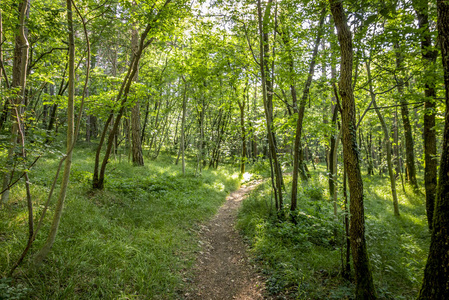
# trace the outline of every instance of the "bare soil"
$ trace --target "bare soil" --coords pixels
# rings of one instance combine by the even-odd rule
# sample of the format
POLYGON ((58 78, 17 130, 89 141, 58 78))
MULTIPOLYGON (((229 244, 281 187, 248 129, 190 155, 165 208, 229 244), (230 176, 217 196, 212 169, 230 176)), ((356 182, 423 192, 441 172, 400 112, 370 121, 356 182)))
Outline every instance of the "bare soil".
POLYGON ((265 292, 264 281, 261 275, 257 273, 256 268, 250 261, 247 253, 247 247, 239 234, 235 228, 235 222, 237 211, 242 201, 260 182, 253 182, 250 184, 242 187, 228 196, 226 201, 212 220, 207 224, 202 227, 200 234, 200 242, 202 249, 199 253, 194 271, 194 278, 188 292, 184 295, 186 300, 212 300, 249 299, 253 300, 262 299, 266 299, 264 296, 265 292))

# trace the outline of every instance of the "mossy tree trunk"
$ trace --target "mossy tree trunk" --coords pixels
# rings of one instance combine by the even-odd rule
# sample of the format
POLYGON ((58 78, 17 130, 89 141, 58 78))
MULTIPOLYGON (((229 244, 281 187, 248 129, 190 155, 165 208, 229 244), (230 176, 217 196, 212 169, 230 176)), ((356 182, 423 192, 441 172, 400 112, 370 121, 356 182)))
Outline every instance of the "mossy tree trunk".
POLYGON ((435 208, 433 216, 433 228, 428 259, 425 267, 423 284, 418 299, 447 299, 449 294, 449 192, 449 3, 444 0, 438 0, 437 5, 438 19, 437 23, 441 48, 444 73, 445 97, 446 110, 445 111, 445 124, 444 129, 441 160, 440 159, 439 178, 437 192, 435 202, 435 208))
POLYGON ((370 267, 365 237, 365 224, 363 200, 364 200, 363 188, 358 153, 356 133, 355 110, 355 103, 352 85, 352 73, 353 59, 352 38, 341 1, 337 0, 330 0, 330 5, 336 28, 341 51, 341 59, 339 89, 342 102, 342 138, 344 161, 344 165, 348 175, 348 180, 350 196, 350 212, 351 216, 350 223, 351 250, 353 258, 355 274, 356 288, 356 299, 377 299, 370 267))
POLYGON ((424 177, 426 196, 426 206, 429 229, 432 229, 435 200, 437 184, 437 162, 436 158, 437 152, 437 147, 435 127, 436 107, 435 102, 436 94, 434 77, 431 72, 435 69, 435 64, 438 52, 432 48, 431 33, 429 28, 428 11, 429 9, 427 1, 418 0, 414 0, 413 4, 416 13, 421 34, 420 38, 421 42, 421 50, 423 61, 425 68, 425 81, 424 92, 425 94, 423 134, 424 142, 424 150, 425 170, 424 177))

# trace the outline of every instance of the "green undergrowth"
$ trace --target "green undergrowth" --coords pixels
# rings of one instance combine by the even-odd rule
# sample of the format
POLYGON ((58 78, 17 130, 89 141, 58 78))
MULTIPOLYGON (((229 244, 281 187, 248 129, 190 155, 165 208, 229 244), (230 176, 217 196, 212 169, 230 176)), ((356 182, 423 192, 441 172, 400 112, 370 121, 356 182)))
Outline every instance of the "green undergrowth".
MULTIPOLYGON (((104 191, 92 191, 90 187, 93 168, 93 155, 90 149, 77 149, 72 167, 70 189, 66 199, 64 212, 57 238, 50 255, 41 267, 34 268, 29 255, 14 277, 0 280, 0 299, 155 299, 177 299, 184 287, 184 281, 188 276, 198 248, 198 226, 213 215, 224 201, 227 193, 238 188, 240 178, 226 167, 215 170, 203 170, 201 176, 194 176, 194 170, 187 168, 187 174, 183 177, 180 165, 176 166, 173 157, 166 155, 155 161, 146 161, 145 167, 134 167, 129 163, 112 159, 108 165, 104 191)), ((27 237, 27 220, 25 192, 22 186, 12 190, 10 203, 0 212, 0 277, 5 277, 24 247, 27 237)), ((31 172, 32 192, 35 205, 35 214, 40 215, 57 165, 57 157, 41 160, 37 167, 31 172)), ((32 255, 42 246, 48 232, 54 207, 53 203, 32 250, 32 255)))
MULTIPOLYGON (((275 214, 273 199, 269 180, 261 185, 244 201, 239 213, 237 225, 247 239, 254 258, 258 263, 267 280, 266 285, 270 293, 293 299, 353 299, 355 284, 342 278, 342 262, 346 250, 344 244, 343 214, 339 208, 338 221, 333 216, 333 205, 329 200, 327 179, 325 175, 325 166, 320 165, 315 171, 311 170, 312 176, 308 183, 302 183, 299 188, 298 210, 293 213, 289 211, 289 194, 284 200, 287 204, 284 212, 281 213, 283 221, 275 214), (294 217, 296 224, 291 221, 294 217)), ((388 178, 376 176, 364 177, 366 226, 366 235, 370 260, 379 299, 415 299, 421 284, 429 243, 429 236, 425 211, 425 200, 423 195, 415 195, 407 186, 404 193, 399 181, 397 186, 401 217, 393 216, 393 209, 388 178)), ((286 191, 291 191, 291 176, 285 176, 286 191)), ((342 207, 341 190, 339 190, 339 203, 338 207, 342 207)))

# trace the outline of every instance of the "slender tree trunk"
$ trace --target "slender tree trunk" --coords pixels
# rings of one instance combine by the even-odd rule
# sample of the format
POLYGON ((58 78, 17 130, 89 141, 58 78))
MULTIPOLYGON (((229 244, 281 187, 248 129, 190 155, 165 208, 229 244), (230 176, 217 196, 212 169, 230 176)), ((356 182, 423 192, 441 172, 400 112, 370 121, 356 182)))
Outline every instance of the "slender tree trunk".
POLYGON ((68 39, 69 49, 69 85, 68 90, 67 123, 67 138, 66 142, 67 146, 67 150, 65 163, 61 186, 50 231, 46 241, 44 245, 35 257, 35 262, 39 264, 46 258, 52 247, 55 240, 62 214, 64 202, 66 195, 69 182, 70 172, 72 160, 72 154, 74 139, 74 110, 75 76, 75 53, 74 34, 72 16, 72 0, 67 0, 67 9, 68 31, 69 35, 68 39))
MULTIPOLYGON (((3 51, 2 47, 3 43, 3 28, 2 15, 2 11, 0 8, 0 91, 2 88, 2 80, 5 75, 5 79, 6 87, 9 88, 8 79, 7 75, 3 71, 4 67, 3 60, 3 51)), ((3 99, 4 103, 3 104, 3 108, 1 112, 0 119, 0 130, 2 130, 3 126, 7 119, 8 113, 8 99, 3 99)))
POLYGON ((238 102, 239 107, 240 111, 240 119, 241 135, 242 147, 241 160, 241 164, 240 173, 243 174, 245 173, 245 169, 246 153, 247 152, 246 147, 246 141, 245 122, 244 114, 245 104, 245 100, 243 99, 242 103, 238 102))
POLYGON ((338 35, 341 52, 341 59, 339 89, 342 102, 342 128, 344 163, 348 178, 350 197, 350 209, 351 217, 350 224, 351 250, 354 264, 356 287, 356 299, 377 299, 370 267, 365 237, 365 222, 363 201, 364 199, 363 188, 358 153, 356 131, 355 108, 355 103, 352 86, 352 72, 353 58, 352 39, 350 29, 347 23, 342 3, 337 0, 330 0, 330 5, 338 35))
MULTIPOLYGON (((140 122, 140 102, 138 99, 135 104, 131 110, 131 128, 132 150, 132 161, 134 165, 139 166, 143 166, 144 164, 143 156, 142 152, 140 122)), ((139 42, 138 38, 138 34, 137 30, 133 27, 132 34, 132 45, 133 57, 137 52, 139 47, 138 42, 139 42)), ((138 78, 138 72, 137 70, 132 81, 137 82, 138 78)))
MULTIPOLYGON (((96 117, 93 115, 87 115, 86 118, 86 142, 90 143, 91 142, 91 138, 95 136, 96 134, 96 129, 95 131, 96 125, 96 117)), ((96 55, 92 53, 91 60, 91 69, 94 69, 96 66, 96 55)), ((90 88, 86 90, 86 93, 89 93, 89 90, 93 88, 93 84, 90 88)), ((88 94, 86 94, 86 99, 88 96, 88 94)))
POLYGON ((401 172, 401 168, 400 163, 401 163, 399 155, 399 142, 398 121, 398 117, 397 108, 394 113, 393 120, 393 126, 392 130, 393 138, 393 156, 394 154, 393 160, 395 168, 396 174, 396 178, 401 172))
MULTIPOLYGON (((404 96, 404 83, 403 76, 399 75, 397 79, 397 87, 399 95, 399 99, 401 106, 401 111, 403 127, 404 129, 406 158, 406 169, 407 179, 415 192, 418 190, 418 185, 416 177, 415 159, 414 148, 414 142, 412 132, 412 128, 410 122, 409 116, 408 103, 404 96)), ((403 57, 400 51, 399 47, 399 43, 396 42, 394 45, 395 49, 396 61, 396 68, 400 71, 404 68, 403 63, 403 57)))
POLYGON ((202 162, 204 154, 204 126, 205 106, 205 102, 204 95, 202 95, 201 98, 201 107, 199 111, 198 110, 199 116, 199 121, 198 119, 199 125, 199 134, 198 147, 197 166, 197 170, 199 175, 203 174, 202 173, 202 162))
POLYGON ((427 263, 425 268, 423 284, 418 299, 447 299, 449 294, 449 195, 449 3, 444 0, 437 0, 437 8, 438 18, 437 25, 441 50, 444 74, 445 96, 445 102, 446 106, 445 115, 445 121, 441 157, 439 171, 439 176, 437 192, 435 200, 435 208, 433 218, 431 242, 427 263))
MULTIPOLYGON (((339 130, 336 137, 334 137, 335 141, 333 146, 334 146, 331 159, 332 171, 331 179, 333 187, 333 190, 331 195, 332 197, 334 209, 334 216, 337 217, 338 202, 336 185, 338 177, 338 172, 337 174, 338 168, 338 144, 341 137, 341 130, 339 130)), ((345 211, 346 209, 346 203, 345 205, 345 211)))
POLYGON ((384 143, 386 147, 386 152, 388 169, 393 200, 394 212, 394 216, 399 216, 399 210, 397 194, 396 187, 396 182, 393 167, 392 157, 391 153, 392 153, 390 138, 389 131, 386 124, 385 120, 382 115, 377 105, 376 100, 376 96, 374 93, 369 59, 367 59, 366 64, 368 78, 370 95, 372 100, 373 105, 380 122, 384 135, 384 143))
MULTIPOLYGON (((340 130, 339 133, 332 133, 330 139, 329 162, 329 178, 328 182, 329 186, 329 192, 331 199, 334 199, 334 193, 336 196, 335 185, 336 187, 337 165, 337 161, 338 139, 338 135, 340 134, 340 130)), ((332 128, 336 130, 337 128, 338 108, 336 104, 333 107, 332 119, 331 124, 332 124, 332 128)))
POLYGON ((182 172, 184 176, 185 174, 185 136, 186 118, 187 94, 187 83, 185 79, 183 77, 184 85, 183 101, 182 108, 182 112, 181 131, 181 144, 182 164, 182 172))
POLYGON ((299 108, 297 110, 298 115, 297 118, 295 138, 294 147, 294 154, 292 183, 291 206, 291 211, 295 210, 297 206, 298 175, 299 172, 302 174, 301 177, 303 180, 307 180, 307 175, 299 171, 305 168, 303 166, 304 162, 300 159, 301 139, 306 102, 308 98, 314 72, 318 50, 320 44, 322 28, 324 23, 324 19, 326 15, 326 8, 327 7, 323 6, 320 18, 316 40, 314 46, 311 62, 310 63, 308 77, 303 90, 303 94, 301 99, 299 108))
POLYGON ((369 134, 366 139, 366 145, 367 143, 366 149, 368 165, 367 170, 367 175, 369 176, 374 175, 373 157, 372 152, 372 133, 370 128, 369 134))
MULTIPOLYGON (((27 70, 29 50, 28 35, 28 30, 26 27, 26 23, 29 13, 29 7, 30 3, 29 0, 23 0, 19 5, 19 14, 18 19, 19 23, 18 27, 18 31, 15 37, 15 41, 13 67, 13 76, 11 86, 12 88, 19 87, 19 90, 15 99, 11 101, 11 111, 10 115, 12 124, 11 127, 11 132, 10 143, 8 151, 7 161, 12 164, 14 157, 14 148, 17 143, 17 138, 19 131, 19 125, 15 118, 15 110, 17 109, 20 115, 22 112, 23 108, 19 105, 23 103, 25 97, 26 89, 27 70)), ((1 203, 4 204, 9 201, 9 184, 11 183, 12 173, 6 171, 3 176, 2 192, 4 190, 1 196, 1 203)))
POLYGON ((155 102, 155 106, 154 111, 156 111, 156 115, 154 120, 153 129, 153 133, 150 140, 148 148, 150 152, 153 147, 159 128, 159 123, 160 113, 162 105, 162 90, 161 90, 159 95, 159 99, 156 99, 155 102))
MULTIPOLYGON (((241 135, 242 149, 241 156, 240 169, 240 173, 243 174, 245 173, 245 164, 247 153, 246 144, 246 140, 245 119, 245 99, 247 90, 249 86, 247 81, 242 96, 242 101, 238 100, 237 101, 239 107, 240 113, 240 125, 241 135)), ((237 89, 235 86, 234 88, 236 95, 237 99, 238 97, 237 93, 237 89)))
POLYGON ((429 28, 428 11, 428 2, 414 0, 414 6, 418 20, 418 24, 421 34, 420 38, 421 42, 421 50, 423 61, 425 68, 426 78, 424 90, 425 95, 424 128, 423 127, 425 169, 424 176, 426 196, 426 206, 429 229, 432 229, 435 200, 437 185, 437 161, 436 157, 437 153, 435 125, 436 107, 435 103, 436 93, 433 72, 434 72, 437 55, 437 51, 432 48, 431 33, 429 28))
POLYGON ((149 115, 149 108, 150 102, 148 98, 148 101, 146 105, 145 114, 144 122, 143 125, 140 140, 142 145, 143 143, 146 129, 149 115))
POLYGON ((282 189, 283 185, 282 172, 278 159, 276 148, 276 144, 272 126, 272 118, 273 113, 272 106, 272 82, 269 77, 269 70, 268 66, 269 58, 269 47, 268 30, 262 24, 268 24, 268 19, 270 16, 270 11, 273 0, 269 0, 263 18, 262 15, 261 1, 257 0, 257 4, 260 45, 260 68, 262 85, 264 108, 268 138, 270 155, 273 162, 274 169, 273 167, 272 177, 275 177, 275 184, 273 185, 275 197, 279 204, 279 209, 283 209, 283 200, 282 189), (269 97, 268 93, 271 93, 269 97))
POLYGON ((113 111, 111 111, 105 123, 100 139, 98 146, 96 150, 95 160, 93 178, 93 186, 97 186, 99 184, 98 180, 99 170, 99 165, 101 152, 104 142, 109 126, 112 121, 113 117, 113 111))

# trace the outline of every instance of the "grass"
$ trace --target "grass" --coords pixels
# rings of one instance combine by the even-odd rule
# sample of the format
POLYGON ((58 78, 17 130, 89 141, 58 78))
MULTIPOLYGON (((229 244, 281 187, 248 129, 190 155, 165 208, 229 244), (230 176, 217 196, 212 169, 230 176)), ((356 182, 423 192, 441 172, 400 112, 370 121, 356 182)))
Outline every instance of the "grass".
MULTIPOLYGON (((16 272, 15 278, 5 278, 0 281, 0 299, 99 299, 175 299, 179 298, 198 250, 198 230, 201 223, 210 218, 224 201, 227 193, 238 188, 240 179, 231 169, 226 167, 215 170, 204 170, 202 176, 194 176, 194 170, 188 169, 186 176, 182 175, 180 166, 174 164, 174 158, 164 154, 157 161, 147 161, 145 167, 134 167, 127 163, 112 159, 108 167, 104 191, 91 191, 90 184, 93 168, 93 150, 86 147, 76 151, 72 168, 70 188, 66 199, 64 212, 57 238, 50 255, 40 268, 33 267, 30 256, 16 272)), ((0 212, 0 277, 4 277, 20 254, 26 242, 27 220, 24 187, 17 187, 12 190, 10 203, 0 212)), ((57 163, 57 157, 53 156, 41 161, 31 174, 33 200, 36 215, 41 213, 57 163)), ((51 209, 32 249, 33 254, 42 246, 48 232, 52 211, 51 209)))
MULTIPOLYGON (((343 249, 343 228, 341 214, 338 221, 334 221, 332 204, 328 199, 325 166, 319 165, 316 171, 312 171, 312 178, 309 184, 302 184, 299 189, 299 209, 294 213, 298 221, 296 225, 289 221, 281 221, 273 215, 272 195, 269 181, 262 185, 245 200, 238 216, 238 227, 246 237, 250 245, 253 256, 267 277, 267 287, 272 294, 280 294, 289 298, 300 299, 352 299, 354 292, 354 285, 341 277, 341 265, 343 249)), ((413 299, 417 296, 421 283, 430 240, 425 213, 425 201, 424 196, 415 195, 407 186, 405 194, 398 182, 398 193, 401 217, 394 217, 388 178, 376 176, 364 177, 366 228, 366 235, 371 266, 379 298, 384 299, 413 299)), ((291 190, 291 177, 285 177, 286 191, 291 190)), ((286 195, 285 203, 289 203, 289 196, 286 195)), ((288 204, 285 213, 289 215, 288 204)), ((257 171, 261 170, 259 165, 257 171)))

